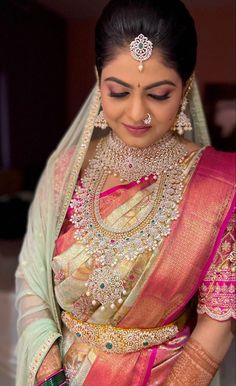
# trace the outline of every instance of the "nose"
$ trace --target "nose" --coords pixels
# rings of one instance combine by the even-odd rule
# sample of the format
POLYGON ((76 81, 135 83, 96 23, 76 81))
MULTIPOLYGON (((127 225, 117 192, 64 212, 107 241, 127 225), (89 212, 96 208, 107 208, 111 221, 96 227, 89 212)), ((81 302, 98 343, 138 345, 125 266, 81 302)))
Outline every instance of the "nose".
POLYGON ((142 97, 139 95, 134 95, 130 98, 126 113, 128 118, 131 121, 128 123, 137 124, 143 123, 143 121, 148 111, 146 107, 142 97))

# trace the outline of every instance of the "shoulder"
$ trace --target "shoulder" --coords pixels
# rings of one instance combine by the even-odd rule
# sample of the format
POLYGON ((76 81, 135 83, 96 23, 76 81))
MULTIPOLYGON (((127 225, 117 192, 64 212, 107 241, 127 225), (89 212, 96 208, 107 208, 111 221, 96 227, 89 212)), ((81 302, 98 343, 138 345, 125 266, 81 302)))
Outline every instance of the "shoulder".
POLYGON ((72 146, 66 150, 58 155, 58 156, 55 160, 54 165, 55 175, 63 173, 69 164, 71 160, 74 155, 76 150, 76 146, 72 146))
POLYGON ((57 197, 59 196, 59 192, 60 192, 62 188, 62 184, 68 168, 74 155, 76 150, 76 146, 72 146, 66 150, 65 151, 60 153, 53 161, 53 166, 52 164, 53 170, 53 181, 54 192, 57 197))
POLYGON ((208 167, 223 169, 227 172, 232 171, 236 171, 236 153, 232 152, 225 152, 217 150, 211 146, 207 146, 204 150, 203 153, 203 157, 202 157, 204 161, 208 167))
POLYGON ((88 165, 89 160, 91 160, 95 155, 97 145, 100 140, 101 139, 97 139, 97 138, 92 140, 89 146, 81 169, 82 176, 84 171, 88 165))
POLYGON ((201 147, 193 142, 192 142, 189 140, 183 137, 181 137, 180 136, 179 141, 182 143, 187 147, 189 155, 192 153, 197 151, 201 149, 201 147))
POLYGON ((207 146, 204 151, 204 152, 208 157, 212 157, 216 159, 227 159, 225 160, 235 159, 236 157, 236 153, 234 152, 228 152, 217 150, 213 147, 211 146, 207 146))
POLYGON ((215 179, 223 181, 232 185, 235 185, 236 179, 236 153, 230 153, 217 150, 210 146, 207 146, 203 151, 202 156, 199 162, 197 169, 200 174, 215 179))

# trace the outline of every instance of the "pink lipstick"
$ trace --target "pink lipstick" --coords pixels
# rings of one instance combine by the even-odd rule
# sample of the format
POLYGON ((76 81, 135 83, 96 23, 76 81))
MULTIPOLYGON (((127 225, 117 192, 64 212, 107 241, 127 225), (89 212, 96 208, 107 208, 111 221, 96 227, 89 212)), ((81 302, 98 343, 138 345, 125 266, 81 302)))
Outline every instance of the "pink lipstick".
POLYGON ((125 128, 132 134, 136 136, 140 136, 146 133, 152 126, 134 126, 122 123, 125 128))

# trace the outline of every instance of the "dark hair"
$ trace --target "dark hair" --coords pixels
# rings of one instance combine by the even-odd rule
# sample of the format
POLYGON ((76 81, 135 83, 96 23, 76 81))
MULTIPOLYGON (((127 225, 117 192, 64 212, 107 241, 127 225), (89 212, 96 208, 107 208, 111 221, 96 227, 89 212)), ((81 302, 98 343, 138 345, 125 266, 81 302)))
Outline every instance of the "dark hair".
POLYGON ((146 36, 152 41, 154 48, 158 48, 161 52, 165 65, 176 70, 184 83, 187 81, 193 72, 196 63, 197 37, 193 19, 183 3, 179 0, 112 0, 105 6, 96 26, 95 46, 96 54, 96 64, 99 76, 103 68, 115 55, 117 49, 126 47, 131 41, 141 33, 146 36))

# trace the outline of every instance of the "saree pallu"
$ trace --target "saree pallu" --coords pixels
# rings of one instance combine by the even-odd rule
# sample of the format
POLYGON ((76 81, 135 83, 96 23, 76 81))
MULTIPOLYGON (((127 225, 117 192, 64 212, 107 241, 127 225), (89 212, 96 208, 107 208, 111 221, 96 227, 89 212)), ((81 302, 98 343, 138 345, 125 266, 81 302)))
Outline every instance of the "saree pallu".
MULTIPOLYGON (((173 321, 186 310, 210 268, 234 209, 235 173, 234 163, 236 156, 223 154, 210 148, 205 148, 196 167, 200 152, 191 155, 186 161, 185 190, 183 199, 180 205, 180 218, 172 223, 170 235, 161 241, 158 252, 147 251, 136 261, 120 261, 116 267, 123 280, 125 278, 127 295, 123 303, 114 309, 108 307, 102 312, 100 307, 93 307, 90 299, 86 294, 85 284, 94 267, 92 259, 88 257, 82 243, 74 239, 74 229, 69 220, 71 208, 69 210, 60 235, 57 241, 52 266, 54 272, 55 294, 61 309, 71 312, 80 320, 98 324, 108 324, 125 328, 154 328, 163 326, 173 321)), ((64 326, 61 348, 66 375, 70 385, 101 386, 120 386, 163 385, 174 363, 193 330, 192 319, 189 319, 176 337, 163 344, 132 353, 118 354, 105 352, 88 343, 82 343, 78 337, 64 326)), ((155 183, 145 182, 139 185, 130 184, 103 192, 100 197, 100 210, 102 218, 110 225, 118 224, 121 229, 128 224, 135 225, 146 206, 153 192, 155 183)))

